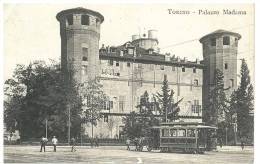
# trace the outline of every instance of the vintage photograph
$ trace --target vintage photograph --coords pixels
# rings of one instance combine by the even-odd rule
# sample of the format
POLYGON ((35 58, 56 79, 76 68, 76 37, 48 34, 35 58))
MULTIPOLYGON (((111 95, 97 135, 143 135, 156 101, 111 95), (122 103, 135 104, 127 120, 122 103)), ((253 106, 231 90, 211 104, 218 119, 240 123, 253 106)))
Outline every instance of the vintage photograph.
POLYGON ((4 150, 3 159, 5 163, 107 163, 115 164, 129 163, 173 163, 188 164, 192 163, 205 164, 211 163, 236 164, 254 163, 254 135, 255 55, 255 13, 254 4, 115 4, 33 4, 5 3, 3 7, 4 80, 3 84, 4 150))

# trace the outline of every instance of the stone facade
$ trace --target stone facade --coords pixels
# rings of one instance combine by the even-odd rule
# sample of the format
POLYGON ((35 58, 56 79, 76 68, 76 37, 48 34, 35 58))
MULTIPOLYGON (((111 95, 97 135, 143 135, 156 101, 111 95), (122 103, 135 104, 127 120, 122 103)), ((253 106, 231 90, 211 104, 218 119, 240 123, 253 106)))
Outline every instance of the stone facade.
MULTIPOLYGON (((213 72, 217 67, 224 72, 225 78, 225 86, 229 86, 232 80, 232 86, 230 90, 236 88, 236 66, 237 42, 239 38, 239 34, 223 31, 219 31, 206 36, 200 40, 203 45, 203 55, 204 59, 203 63, 197 60, 193 62, 166 54, 159 54, 158 41, 155 30, 150 30, 147 38, 144 34, 142 37, 134 35, 132 41, 129 41, 122 45, 115 47, 103 46, 99 50, 100 26, 104 19, 101 14, 87 9, 78 8, 61 11, 57 16, 60 23, 61 39, 61 63, 62 69, 69 71, 71 67, 76 70, 75 79, 79 82, 83 82, 91 78, 100 77, 103 89, 110 99, 107 103, 106 107, 103 111, 103 117, 94 128, 94 136, 105 137, 119 137, 123 127, 122 118, 132 111, 139 111, 136 107, 140 101, 140 97, 147 91, 151 95, 161 91, 163 79, 166 75, 170 89, 174 89, 174 101, 183 100, 180 104, 180 121, 198 122, 202 122, 202 106, 207 99, 208 94, 213 78, 213 72), (224 35, 230 37, 229 41, 230 45, 222 45, 224 35), (211 46, 212 37, 216 39, 216 46, 211 46), (226 69, 226 63, 228 68, 226 69)), ((85 125, 85 133, 91 135, 91 125, 85 125)))

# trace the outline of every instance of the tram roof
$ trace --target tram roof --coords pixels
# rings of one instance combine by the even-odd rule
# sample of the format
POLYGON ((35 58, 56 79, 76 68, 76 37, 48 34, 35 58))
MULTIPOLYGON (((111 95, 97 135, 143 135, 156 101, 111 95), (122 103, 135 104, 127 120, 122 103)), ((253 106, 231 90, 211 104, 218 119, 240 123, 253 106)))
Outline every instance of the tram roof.
POLYGON ((151 127, 151 129, 155 129, 170 128, 174 128, 179 129, 184 128, 199 129, 217 129, 217 127, 212 126, 200 125, 195 126, 197 125, 183 126, 171 126, 163 125, 161 126, 155 126, 151 127))
POLYGON ((159 124, 162 125, 170 125, 168 126, 173 125, 171 126, 178 125, 205 125, 205 123, 203 122, 163 122, 159 124))

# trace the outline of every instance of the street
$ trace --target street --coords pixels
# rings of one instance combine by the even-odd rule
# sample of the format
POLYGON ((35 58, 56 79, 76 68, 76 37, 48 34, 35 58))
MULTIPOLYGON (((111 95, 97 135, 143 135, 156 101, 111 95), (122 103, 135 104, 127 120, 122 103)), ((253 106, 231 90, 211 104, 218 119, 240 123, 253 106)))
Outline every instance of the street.
POLYGON ((243 151, 239 146, 233 147, 226 147, 218 148, 218 152, 205 152, 205 154, 192 154, 170 153, 161 153, 157 151, 149 152, 148 153, 145 149, 144 152, 139 152, 133 151, 135 147, 131 147, 131 151, 127 151, 126 147, 120 146, 103 146, 95 148, 92 148, 88 146, 84 147, 77 146, 77 152, 70 152, 71 147, 65 146, 57 146, 57 152, 52 152, 54 147, 48 146, 46 148, 46 152, 39 152, 41 146, 4 146, 4 163, 34 163, 38 162, 45 163, 71 163, 80 162, 89 163, 112 164, 120 164, 125 163, 129 164, 140 163, 145 163, 149 164, 154 163, 164 163, 185 164, 196 163, 200 164, 204 163, 206 164, 210 163, 212 164, 216 163, 219 164, 223 163, 236 164, 248 164, 253 163, 254 156, 253 147, 246 146, 243 151))

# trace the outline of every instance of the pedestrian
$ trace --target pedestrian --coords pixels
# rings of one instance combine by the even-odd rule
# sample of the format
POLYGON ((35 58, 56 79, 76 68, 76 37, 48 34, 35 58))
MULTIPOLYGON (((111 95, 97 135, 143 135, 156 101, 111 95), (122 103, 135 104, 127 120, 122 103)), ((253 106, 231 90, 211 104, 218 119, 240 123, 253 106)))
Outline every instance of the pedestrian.
POLYGON ((134 142, 135 147, 135 151, 139 150, 138 149, 138 138, 135 137, 134 142))
POLYGON ((56 148, 58 141, 58 139, 54 136, 53 135, 52 142, 52 143, 54 147, 54 152, 56 152, 56 148))
POLYGON ((45 153, 45 147, 47 143, 48 139, 43 137, 43 135, 40 142, 41 146, 40 152, 42 152, 42 148, 43 149, 45 153))
POLYGON ((98 141, 98 137, 96 136, 94 141, 95 143, 95 147, 98 147, 99 145, 98 141))
POLYGON ((244 148, 244 141, 242 139, 241 144, 242 151, 244 148))
POLYGON ((71 144, 72 148, 71 146, 71 152, 75 152, 76 151, 75 144, 76 146, 76 141, 74 137, 71 139, 71 144))
POLYGON ((126 141, 127 149, 128 150, 130 150, 130 142, 131 142, 129 138, 128 137, 126 141))
POLYGON ((222 138, 221 137, 219 142, 220 144, 220 148, 222 148, 223 144, 222 138))

